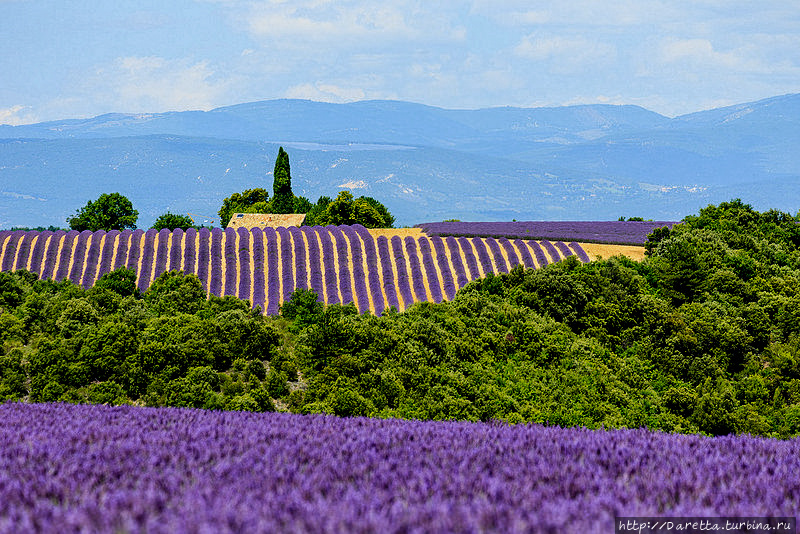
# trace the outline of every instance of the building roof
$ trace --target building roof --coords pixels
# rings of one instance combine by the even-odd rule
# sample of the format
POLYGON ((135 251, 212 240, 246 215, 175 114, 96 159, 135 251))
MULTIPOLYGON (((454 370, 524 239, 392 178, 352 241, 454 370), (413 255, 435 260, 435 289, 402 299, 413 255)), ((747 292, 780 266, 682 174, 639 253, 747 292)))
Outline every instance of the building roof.
POLYGON ((229 228, 254 228, 258 227, 261 228, 270 227, 275 228, 280 227, 301 226, 305 219, 306 214, 273 214, 251 213, 234 213, 231 218, 227 226, 229 228))

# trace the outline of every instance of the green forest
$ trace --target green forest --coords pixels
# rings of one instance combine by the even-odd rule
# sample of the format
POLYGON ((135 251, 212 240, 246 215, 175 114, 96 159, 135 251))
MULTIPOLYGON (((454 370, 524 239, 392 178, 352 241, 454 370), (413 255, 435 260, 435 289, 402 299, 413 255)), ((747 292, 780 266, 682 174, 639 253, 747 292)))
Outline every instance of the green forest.
POLYGON ((800 435, 800 227, 795 216, 773 210, 761 213, 739 200, 705 208, 676 226, 650 234, 643 263, 616 257, 583 264, 572 258, 534 270, 515 268, 512 272, 477 280, 460 290, 452 302, 418 303, 405 312, 359 315, 353 305, 322 305, 312 291, 297 290, 274 318, 232 297, 208 299, 198 277, 167 271, 140 295, 132 271, 122 269, 105 275, 88 291, 68 282, 41 280, 26 271, 0 272, 0 401, 98 403, 261 411, 284 411, 393 418, 487 420, 596 428, 643 427, 671 432, 717 435, 743 433, 784 438, 800 435))

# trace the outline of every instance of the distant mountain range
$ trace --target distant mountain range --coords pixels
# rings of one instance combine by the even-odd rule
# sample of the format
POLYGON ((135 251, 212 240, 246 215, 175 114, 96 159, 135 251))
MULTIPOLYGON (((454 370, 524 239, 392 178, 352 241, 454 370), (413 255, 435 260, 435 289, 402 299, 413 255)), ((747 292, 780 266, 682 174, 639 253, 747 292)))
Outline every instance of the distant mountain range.
POLYGON ((314 201, 322 194, 334 197, 341 188, 380 199, 403 225, 453 218, 464 220, 614 220, 621 216, 638 216, 659 220, 678 220, 706 205, 738 197, 760 209, 775 208, 795 214, 800 205, 800 93, 671 118, 634 106, 590 105, 547 108, 495 108, 475 110, 451 110, 398 101, 370 101, 336 104, 297 100, 273 100, 200 111, 141 114, 108 114, 89 119, 58 121, 19 126, 0 126, 0 227, 65 225, 65 218, 103 192, 119 192, 129 197, 140 212, 139 225, 146 228, 162 212, 200 214, 199 221, 215 218, 223 197, 253 187, 272 188, 272 171, 279 144, 290 153, 293 191, 314 201))

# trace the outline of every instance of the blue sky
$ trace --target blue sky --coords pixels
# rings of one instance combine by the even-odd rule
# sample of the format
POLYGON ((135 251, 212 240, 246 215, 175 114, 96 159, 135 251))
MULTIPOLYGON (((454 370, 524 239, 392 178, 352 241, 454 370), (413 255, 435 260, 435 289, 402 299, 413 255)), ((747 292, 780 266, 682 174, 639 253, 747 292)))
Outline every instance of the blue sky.
POLYGON ((0 0, 0 124, 19 124, 65 118, 87 117, 109 112, 133 113, 201 109, 274 98, 299 98, 335 102, 375 99, 398 99, 449 108, 474 108, 500 106, 553 106, 580 103, 634 103, 669 116, 800 91, 800 5, 794 0, 602 0, 488 0, 454 1, 421 0, 345 1, 305 0, 129 0, 99 1, 63 0, 0 0))

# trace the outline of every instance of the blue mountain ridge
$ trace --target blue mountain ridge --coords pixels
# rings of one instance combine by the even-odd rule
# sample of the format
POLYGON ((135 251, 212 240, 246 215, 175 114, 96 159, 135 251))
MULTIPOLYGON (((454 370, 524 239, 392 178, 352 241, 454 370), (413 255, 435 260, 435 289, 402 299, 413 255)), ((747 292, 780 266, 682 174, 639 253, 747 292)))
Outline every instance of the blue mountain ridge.
POLYGON ((708 204, 739 197, 760 209, 774 208, 796 213, 800 176, 800 93, 669 118, 637 106, 589 105, 546 108, 503 107, 474 110, 446 109, 401 101, 370 101, 336 104, 299 100, 274 100, 234 105, 212 110, 145 114, 113 114, 19 126, 0 126, 0 227, 64 225, 66 217, 101 193, 117 191, 129 197, 140 212, 139 226, 146 227, 164 211, 202 214, 212 219, 226 195, 252 187, 271 188, 271 173, 279 144, 289 151, 294 192, 312 199, 347 189, 382 200, 402 225, 452 218, 466 220, 606 220, 624 216, 641 216, 658 220, 677 220, 708 204))

